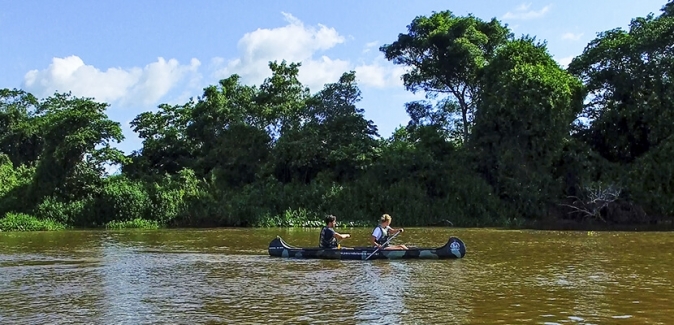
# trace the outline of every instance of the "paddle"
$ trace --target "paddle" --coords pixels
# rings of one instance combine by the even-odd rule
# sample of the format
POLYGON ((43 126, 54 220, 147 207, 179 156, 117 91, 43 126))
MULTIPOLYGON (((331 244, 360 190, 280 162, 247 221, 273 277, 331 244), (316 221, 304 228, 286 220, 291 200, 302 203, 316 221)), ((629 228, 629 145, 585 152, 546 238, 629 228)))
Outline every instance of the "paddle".
POLYGON ((372 253, 368 256, 367 256, 365 260, 367 260, 376 253, 380 250, 380 248, 385 246, 394 238, 403 231, 399 231, 396 233, 387 240, 384 244, 379 247, 372 253))

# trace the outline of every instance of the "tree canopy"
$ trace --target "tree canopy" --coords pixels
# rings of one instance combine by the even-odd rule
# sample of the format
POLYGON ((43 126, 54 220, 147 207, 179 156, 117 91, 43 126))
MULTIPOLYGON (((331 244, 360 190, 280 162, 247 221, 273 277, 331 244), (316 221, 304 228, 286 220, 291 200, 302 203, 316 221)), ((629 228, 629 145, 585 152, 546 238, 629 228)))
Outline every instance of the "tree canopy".
POLYGON ((374 122, 365 118, 365 109, 388 109, 383 107, 360 107, 361 94, 354 71, 345 71, 338 79, 318 90, 310 90, 297 79, 301 62, 269 62, 271 76, 258 85, 244 85, 236 74, 205 88, 199 96, 177 105, 159 104, 157 111, 140 113, 130 124, 142 141, 142 147, 126 155, 113 146, 124 139, 120 124, 107 117, 108 104, 59 92, 41 100, 21 89, 0 89, 0 216, 29 216, 50 225, 99 226, 145 221, 168 226, 273 226, 320 225, 323 214, 336 214, 342 221, 374 224, 381 213, 393 214, 400 225, 437 225, 476 226, 578 221, 620 224, 671 223, 674 212, 674 164, 666 158, 674 154, 674 84, 674 2, 669 0, 659 14, 633 18, 627 31, 619 28, 600 32, 564 70, 551 56, 545 43, 528 36, 516 37, 498 19, 483 20, 472 15, 457 16, 448 10, 414 18, 405 31, 380 48, 388 60, 407 69, 402 80, 408 91, 425 93, 428 100, 405 103, 410 123, 399 126, 391 136, 382 137, 374 122), (109 164, 121 165, 120 174, 107 176, 106 169, 109 164))

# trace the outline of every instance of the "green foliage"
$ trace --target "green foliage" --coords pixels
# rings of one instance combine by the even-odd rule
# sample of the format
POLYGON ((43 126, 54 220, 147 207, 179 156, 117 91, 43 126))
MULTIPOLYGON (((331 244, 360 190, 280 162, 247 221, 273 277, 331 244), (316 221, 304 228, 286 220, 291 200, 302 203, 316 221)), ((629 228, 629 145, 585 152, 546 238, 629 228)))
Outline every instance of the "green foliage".
POLYGON ((147 216, 151 220, 155 220, 162 224, 169 225, 174 224, 184 217, 187 202, 194 199, 201 191, 199 183, 191 169, 183 169, 175 176, 166 175, 158 182, 149 183, 147 191, 149 196, 150 203, 147 216))
POLYGON ((674 154, 674 137, 670 137, 664 141, 657 147, 642 157, 638 158, 630 168, 628 175, 629 187, 633 200, 649 214, 670 219, 674 216, 674 200, 671 199, 674 194, 674 165, 671 158, 674 154))
POLYGON ((130 181, 123 176, 115 176, 106 178, 102 189, 95 198, 92 210, 91 219, 85 219, 87 224, 106 224, 111 221, 125 221, 143 218, 149 214, 150 204, 150 198, 142 183, 134 181, 130 181))
POLYGON ((496 56, 484 73, 483 89, 485 93, 481 98, 472 140, 480 169, 501 199, 512 204, 521 215, 530 218, 545 216, 547 202, 553 202, 560 188, 553 176, 553 163, 560 159, 565 139, 569 138, 569 129, 582 105, 581 84, 558 66, 547 52, 544 45, 535 43, 533 39, 521 39, 509 43, 497 52, 496 56))
POLYGON ((74 201, 60 201, 53 197, 48 197, 38 205, 34 210, 33 214, 40 219, 51 219, 64 224, 88 225, 83 221, 92 216, 93 199, 86 199, 74 201))
POLYGON ((584 81, 591 98, 584 111, 584 117, 590 120, 591 124, 583 128, 581 135, 590 146, 608 160, 612 162, 629 163, 642 156, 673 134, 671 126, 674 121, 674 54, 671 49, 674 42, 674 17, 668 16, 654 17, 652 14, 646 17, 641 17, 631 20, 629 32, 618 28, 600 33, 597 38, 590 42, 582 54, 573 60, 568 69, 584 81))
POLYGON ((111 221, 105 224, 105 229, 159 229, 161 226, 159 222, 155 221, 142 219, 140 218, 130 220, 122 221, 111 221))
POLYGON ((15 166, 34 163, 37 159, 42 148, 39 129, 36 123, 34 123, 34 115, 39 101, 32 95, 21 90, 0 89, 0 151, 6 154, 15 166))
POLYGON ((458 113, 462 119, 456 124, 462 128, 463 140, 467 142, 477 101, 482 93, 480 89, 480 75, 483 68, 487 66, 498 48, 507 42, 512 36, 508 28, 494 18, 488 22, 470 15, 463 17, 456 16, 450 11, 440 11, 428 16, 418 16, 407 27, 408 33, 399 35, 397 41, 380 47, 386 58, 396 64, 404 65, 411 69, 402 76, 406 88, 413 92, 424 90, 430 98, 440 94, 450 94, 451 98, 446 99, 457 103, 444 108, 453 108, 447 115, 458 113))
POLYGON ((666 158, 674 154, 673 120, 674 18, 671 0, 662 8, 662 15, 634 18, 628 31, 616 29, 600 33, 564 72, 550 55, 545 44, 527 36, 515 39, 506 25, 495 19, 485 21, 471 15, 460 17, 447 10, 417 17, 395 41, 380 48, 388 60, 407 69, 402 81, 410 92, 425 92, 427 100, 405 104, 410 120, 385 139, 379 136, 377 126, 366 118, 354 71, 345 71, 339 79, 313 92, 298 81, 300 63, 269 62, 271 76, 258 85, 244 85, 236 74, 203 89, 201 96, 176 105, 161 104, 155 112, 140 113, 130 124, 142 141, 142 147, 126 156, 111 146, 123 139, 120 124, 107 118, 108 104, 62 92, 41 100, 21 90, 0 89, 0 201, 1 229, 60 229, 64 226, 128 228, 243 226, 322 227, 325 214, 336 215, 342 225, 374 226, 383 212, 392 215, 396 226, 494 226, 519 227, 543 220, 571 219, 637 224, 671 219, 674 213, 673 163, 666 158), (107 164, 121 164, 122 175, 108 176, 104 171, 107 164))
POLYGON ((304 209, 294 210, 287 209, 281 216, 265 216, 257 222, 256 226, 269 227, 321 227, 325 224, 321 217, 304 209))
POLYGON ((0 152, 0 216, 12 211, 27 212, 25 201, 24 201, 28 194, 34 172, 34 167, 26 167, 24 164, 14 168, 8 156, 0 152))
POLYGON ((668 3, 664 5, 662 9, 660 10, 663 12, 662 15, 664 17, 674 17, 674 0, 668 0, 668 3))
POLYGON ((143 140, 142 150, 132 153, 127 164, 122 164, 122 172, 129 177, 135 179, 146 177, 160 177, 165 173, 174 174, 184 168, 189 167, 189 163, 194 157, 194 146, 185 139, 187 127, 194 104, 192 100, 184 105, 171 106, 166 104, 159 105, 159 110, 155 113, 145 112, 138 115, 130 124, 132 128, 143 140))
POLYGON ((35 120, 40 129, 43 146, 41 157, 37 164, 32 190, 32 198, 37 202, 48 196, 54 196, 66 200, 75 200, 87 196, 102 185, 101 178, 104 174, 105 163, 125 163, 125 158, 119 150, 111 147, 110 142, 114 141, 119 142, 124 139, 119 123, 108 119, 105 111, 109 105, 104 103, 99 103, 87 98, 76 98, 68 94, 57 94, 42 101, 39 106, 35 120))
POLYGON ((14 188, 18 185, 17 175, 11 161, 7 155, 0 153, 0 197, 3 197, 14 188))
POLYGON ((21 213, 10 213, 12 212, 6 214, 3 218, 0 218, 0 231, 53 231, 66 229, 65 225, 51 219, 42 219, 42 220, 30 215, 21 213))

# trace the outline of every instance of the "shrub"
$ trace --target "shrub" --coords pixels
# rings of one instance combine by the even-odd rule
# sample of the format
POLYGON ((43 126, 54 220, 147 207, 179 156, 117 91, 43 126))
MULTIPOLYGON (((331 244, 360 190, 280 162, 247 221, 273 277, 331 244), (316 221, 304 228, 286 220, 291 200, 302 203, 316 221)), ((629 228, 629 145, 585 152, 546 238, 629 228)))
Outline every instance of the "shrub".
POLYGON ((51 219, 45 219, 41 220, 31 215, 20 213, 7 213, 4 218, 0 219, 0 231, 53 231, 66 229, 65 225, 51 219))

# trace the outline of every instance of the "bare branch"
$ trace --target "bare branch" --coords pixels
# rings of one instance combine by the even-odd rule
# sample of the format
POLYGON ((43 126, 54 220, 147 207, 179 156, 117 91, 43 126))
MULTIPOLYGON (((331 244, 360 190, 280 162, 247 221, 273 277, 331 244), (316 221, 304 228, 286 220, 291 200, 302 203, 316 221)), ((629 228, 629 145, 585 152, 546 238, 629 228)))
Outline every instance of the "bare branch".
POLYGON ((604 187, 600 184, 594 186, 590 186, 583 188, 584 194, 584 199, 574 196, 568 196, 569 199, 573 199, 572 204, 560 204, 560 206, 564 206, 574 209, 568 214, 579 213, 586 217, 590 217, 598 219, 604 222, 606 222, 604 218, 601 215, 602 209, 606 208, 618 199, 622 191, 623 190, 613 185, 611 185, 604 187))

